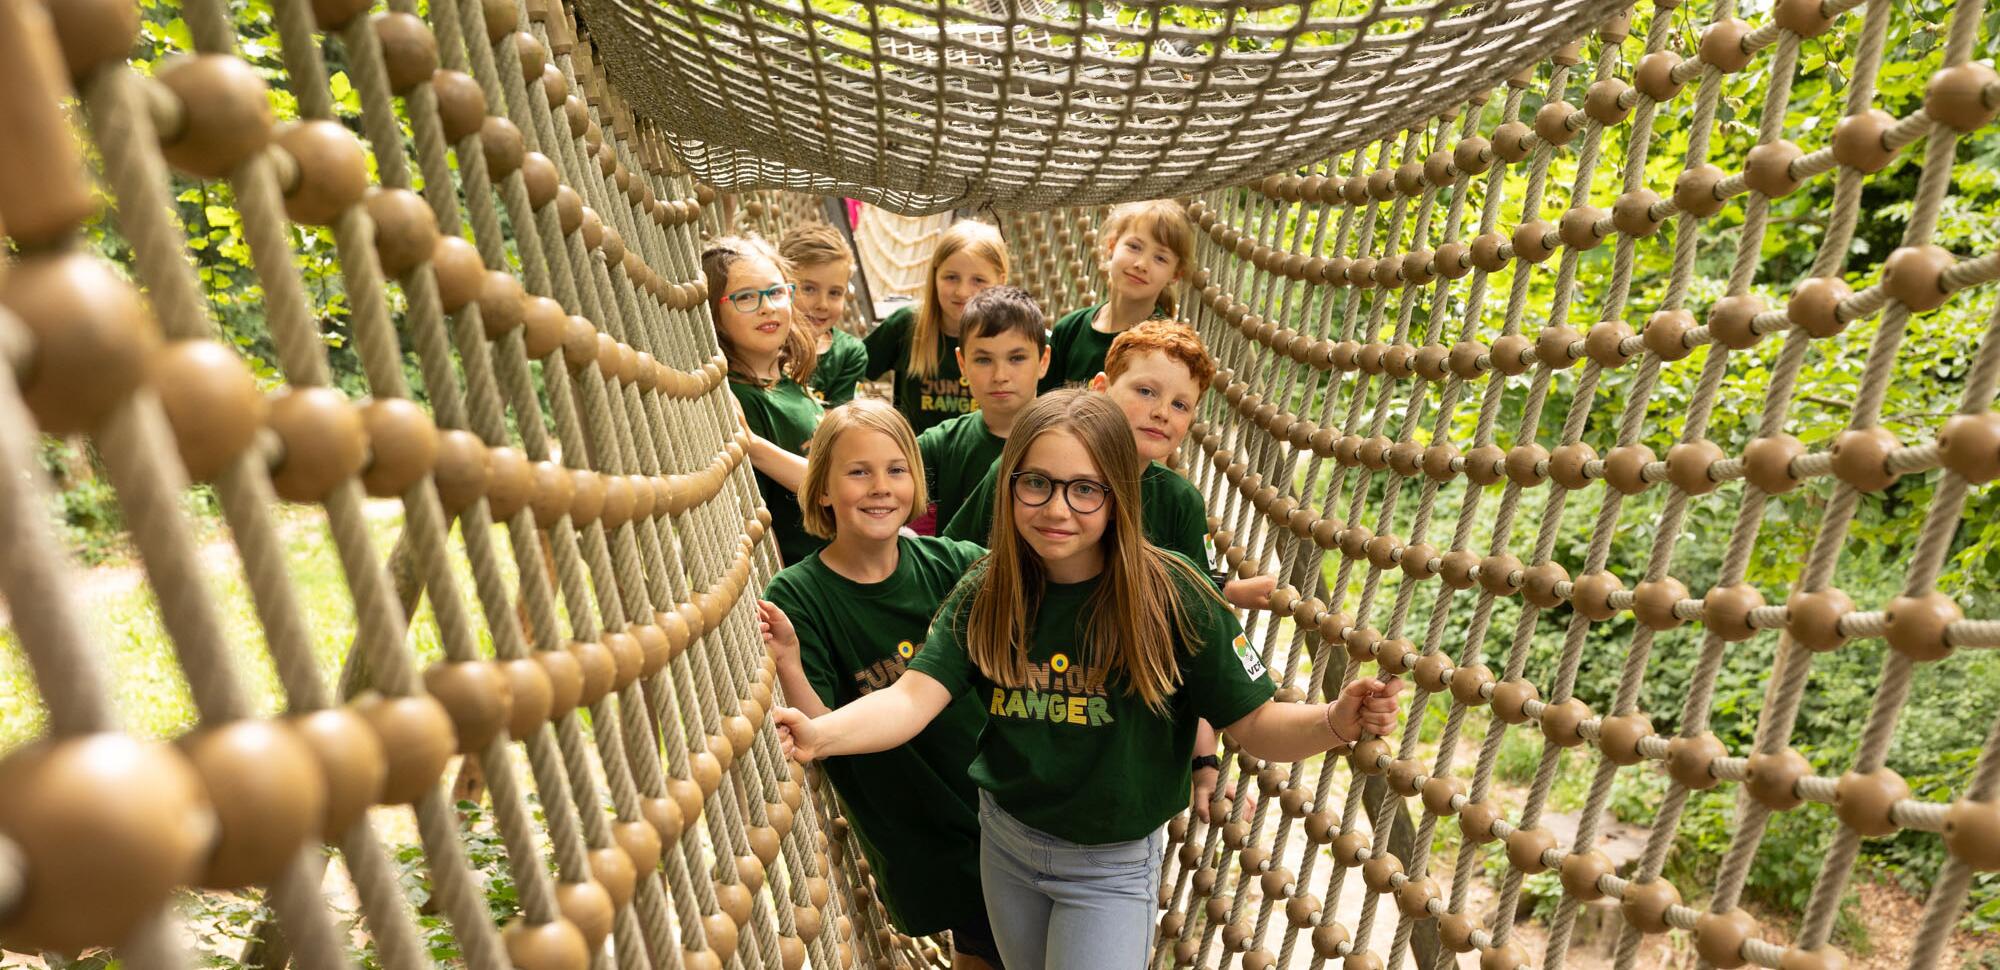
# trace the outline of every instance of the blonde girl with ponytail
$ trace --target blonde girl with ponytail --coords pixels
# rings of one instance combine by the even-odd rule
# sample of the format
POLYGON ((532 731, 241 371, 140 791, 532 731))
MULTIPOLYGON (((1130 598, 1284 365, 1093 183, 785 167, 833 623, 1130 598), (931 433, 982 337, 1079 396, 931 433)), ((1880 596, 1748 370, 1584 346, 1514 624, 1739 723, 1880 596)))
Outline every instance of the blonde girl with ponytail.
POLYGON ((929 261, 922 300, 913 307, 904 307, 889 315, 863 340, 868 353, 867 378, 874 379, 891 370, 895 372, 892 400, 918 434, 950 418, 971 412, 977 407, 957 363, 961 316, 967 303, 981 290, 1007 282, 1010 268, 1007 246, 995 226, 972 220, 960 220, 943 233, 929 261))

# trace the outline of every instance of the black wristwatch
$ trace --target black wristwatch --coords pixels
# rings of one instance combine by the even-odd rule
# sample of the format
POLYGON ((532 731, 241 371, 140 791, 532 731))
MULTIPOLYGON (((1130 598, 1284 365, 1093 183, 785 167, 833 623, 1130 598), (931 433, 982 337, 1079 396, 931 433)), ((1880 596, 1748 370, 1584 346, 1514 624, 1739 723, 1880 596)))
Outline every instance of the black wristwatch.
POLYGON ((1191 770, 1212 769, 1219 771, 1221 766, 1219 756, 1212 754, 1193 757, 1191 761, 1191 770))

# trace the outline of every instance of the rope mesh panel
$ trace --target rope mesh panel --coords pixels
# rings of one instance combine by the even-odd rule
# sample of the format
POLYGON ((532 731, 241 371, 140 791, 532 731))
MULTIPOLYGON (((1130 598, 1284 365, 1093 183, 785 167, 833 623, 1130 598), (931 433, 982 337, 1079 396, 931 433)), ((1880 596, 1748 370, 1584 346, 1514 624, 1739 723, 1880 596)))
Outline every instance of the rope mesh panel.
POLYGON ((358 892, 363 925, 385 967, 427 964, 411 908, 365 807, 413 805, 431 893, 468 965, 674 967, 841 965, 882 923, 832 891, 818 811, 760 723, 777 697, 742 594, 774 570, 694 258, 713 192, 667 172, 660 147, 612 124, 569 90, 602 90, 570 45, 567 20, 502 4, 432 0, 426 24, 407 0, 371 16, 362 5, 275 3, 276 33, 301 121, 272 131, 263 82, 237 59, 230 11, 218 0, 191 0, 182 10, 198 56, 141 78, 125 65, 136 9, 7 2, 8 130, 38 148, 0 190, 0 217, 20 251, 4 277, 7 554, 5 592, 50 720, 49 738, 9 755, 11 806, 0 832, 0 932, 9 948, 65 950, 112 944, 137 965, 178 966, 186 959, 164 909, 173 884, 266 885, 293 960, 326 968, 350 963, 319 890, 321 827, 358 892), (124 739, 61 583, 31 449, 35 426, 96 436, 202 718, 183 754, 124 739), (187 259, 164 162, 233 189, 287 387, 267 399, 216 332, 187 259), (249 720, 177 500, 191 473, 214 483, 287 696, 283 720, 249 720), (361 626, 351 676, 373 690, 343 707, 319 678, 268 507, 278 498, 323 506, 361 626), (290 221, 331 228, 371 400, 352 402, 327 386, 326 346, 297 272, 290 221), (493 926, 440 777, 455 750, 482 769, 522 911, 504 932, 493 926), (74 228, 91 213, 90 186, 58 105, 72 80, 147 301, 79 246, 74 228), (322 46, 342 56, 380 184, 369 191, 363 146, 334 117, 322 46), (387 565, 362 520, 362 497, 400 498, 406 525, 387 565), (418 675, 406 624, 426 592, 446 661, 418 675), (468 559, 484 623, 467 613, 450 555, 468 559), (414 357, 431 411, 407 405, 406 354, 414 357), (531 779, 542 817, 531 817, 520 778, 531 779))
POLYGON ((799 7, 432 0, 271 4, 298 123, 273 129, 223 0, 186 0, 194 58, 141 77, 124 62, 137 22, 127 4, 0 0, 0 225, 15 247, 0 282, 0 588, 48 718, 48 736, 0 760, 0 820, 0 943, 13 950, 111 945, 136 968, 181 968, 191 959, 166 901, 173 886, 262 887, 294 961, 320 968, 352 962, 320 886, 328 865, 346 870, 379 961, 399 970, 432 960, 369 805, 409 805, 433 899, 470 967, 945 966, 948 945, 895 933, 830 790, 782 761, 764 714, 779 701, 747 599, 776 569, 695 263, 702 236, 819 221, 828 190, 912 213, 994 202, 1022 284, 1053 310, 1094 300, 1105 201, 1183 192, 1202 236, 1188 311, 1223 369, 1181 458, 1207 498, 1219 564, 1280 579, 1272 610, 1244 618, 1287 703, 1329 698, 1370 664, 1414 682, 1403 731, 1344 758, 1269 765, 1227 748, 1223 783, 1248 793, 1172 823, 1156 967, 1571 965, 1585 906, 1616 903, 1615 966, 1644 965, 1643 935, 1683 930, 1706 966, 1842 967, 1833 927, 1866 837, 1918 831, 1946 848, 1907 966, 1941 966, 1976 873, 2000 868, 2000 711, 1960 712, 1992 730, 1964 790, 1918 799, 1888 762, 1918 668, 2000 643, 2000 621, 1970 616, 1937 585, 1972 490, 2000 475, 1998 257, 1936 247, 1956 152, 1991 150, 2000 76, 1973 60, 1984 6, 1956 3, 1923 105, 1899 118, 1872 110, 1895 8, 1885 0, 1792 0, 1748 23, 1729 0, 1694 15, 1665 5, 1628 23, 1610 4, 1425 6, 1273 21, 1217 4, 1213 31, 1044 8, 854 4, 802 28, 799 7), (174 748, 128 737, 76 603, 34 450, 37 431, 90 434, 103 458, 201 723, 174 748), (250 252, 285 386, 266 396, 219 334, 174 215, 170 170, 227 183, 250 252), (179 498, 191 479, 212 483, 286 699, 283 718, 255 719, 179 498), (354 658, 338 690, 324 681, 271 507, 280 499, 322 509, 358 619, 354 658), (1819 774, 1791 745, 1818 654, 1869 638, 1887 642, 1853 762, 1819 774), (1989 320, 1966 361, 1958 413, 1901 437, 1885 429, 1887 395, 1938 307, 1989 320), (1908 476, 1931 486, 1896 598, 1856 603, 1837 587, 1863 498, 1908 476), (1740 907, 1756 852, 1777 812, 1807 813, 1833 838, 1798 922, 1765 927, 1740 907), (295 223, 331 231, 369 399, 335 391, 316 308, 298 272, 295 223), (455 753, 484 778, 522 916, 495 928, 441 776, 455 753), (1662 875, 1692 792, 1740 787, 1729 846, 1711 885, 1675 885, 1662 875), (1730 649, 1761 634, 1778 645, 1749 748, 1731 751, 1709 730, 1730 649), (1792 589, 1750 583, 1770 496, 1802 488, 1826 499, 1792 589), (1775 200, 1822 178, 1835 198, 1804 279, 1769 279, 1762 260, 1775 200), (1828 37, 1847 60, 1843 123, 1787 121, 1805 38, 1828 37), (1855 394, 1837 436, 1804 444, 1800 373, 1814 354, 1855 360, 1855 394), (1651 770, 1668 778, 1631 861, 1598 851, 1614 781, 1651 770), (1900 249, 1853 269, 1864 186, 1908 205, 1900 249), (1640 709, 1662 635, 1699 640, 1680 711, 1640 709), (130 283, 80 242, 97 190, 131 251, 130 283), (1518 936, 1528 876, 1551 872, 1562 890, 1534 952, 1518 936), (1555 784, 1583 755, 1590 777, 1573 835, 1551 827, 1555 784), (1537 752, 1526 792, 1503 801, 1495 776, 1509 731, 1537 752), (1706 503, 1735 517, 1722 550, 1685 549, 1683 524, 1706 503), (367 497, 399 501, 405 522, 394 550, 377 549, 364 519, 367 497), (329 53, 358 92, 360 140, 335 118, 329 53), (1923 161, 1912 189, 1870 179, 1900 152, 1923 161), (1607 572, 1619 536, 1641 536, 1643 570, 1607 572), (1748 439, 1709 439, 1724 409, 1756 414, 1748 439), (1744 172, 1716 168, 1717 145, 1752 146, 1744 172), (1576 696, 1590 671, 1616 671, 1608 696, 1576 696), (447 658, 421 671, 410 641, 421 633, 447 658), (1672 257, 1659 279, 1637 270, 1643 246, 1672 257), (1278 53, 1224 50, 1231 30, 1278 53))
POLYGON ((1374 5, 1196 3, 1182 6, 1196 17, 1171 19, 1153 4, 933 3, 887 0, 834 4, 762 0, 718 5, 646 0, 585 0, 579 5, 622 98, 641 116, 663 127, 668 142, 701 180, 726 188, 776 187, 856 197, 908 215, 989 205, 1023 209, 1175 196, 1203 191, 1361 145, 1438 112, 1525 66, 1623 7, 1612 0, 1505 0, 1374 5))

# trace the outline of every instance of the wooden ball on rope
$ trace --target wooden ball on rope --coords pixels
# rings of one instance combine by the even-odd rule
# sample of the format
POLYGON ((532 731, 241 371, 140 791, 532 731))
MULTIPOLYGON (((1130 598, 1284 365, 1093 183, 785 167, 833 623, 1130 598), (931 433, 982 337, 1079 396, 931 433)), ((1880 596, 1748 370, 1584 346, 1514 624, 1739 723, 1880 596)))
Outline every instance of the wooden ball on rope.
POLYGON ((244 719, 201 729, 184 740, 181 746, 202 778, 220 828, 198 883, 209 888, 230 888, 271 882, 294 860, 299 849, 319 836, 327 806, 327 786, 316 765, 311 748, 286 721, 244 719))
POLYGON ((135 289, 103 262, 83 251, 64 251, 20 258, 0 280, 0 311, 11 310, 32 337, 29 355, 20 379, 23 400, 43 431, 62 435, 93 430, 146 378, 148 362, 160 338, 135 289))
POLYGON ((175 748, 107 732, 34 743, 0 759, 0 789, 13 794, 0 802, 0 831, 18 847, 26 870, 21 895, 0 923, 0 939, 9 950, 75 952, 87 947, 118 944, 165 903, 172 888, 196 879, 216 837, 217 825, 198 770, 175 748))

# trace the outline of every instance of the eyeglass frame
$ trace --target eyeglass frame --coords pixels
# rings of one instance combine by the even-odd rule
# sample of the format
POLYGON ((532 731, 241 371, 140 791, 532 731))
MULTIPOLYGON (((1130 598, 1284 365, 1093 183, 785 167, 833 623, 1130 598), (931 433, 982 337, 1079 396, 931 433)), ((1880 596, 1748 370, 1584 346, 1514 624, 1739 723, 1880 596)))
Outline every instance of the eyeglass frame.
POLYGON ((1109 483, 1089 478, 1059 479, 1036 471, 1017 471, 1009 477, 1010 491, 1014 498, 1031 508, 1040 508, 1046 506, 1060 493, 1066 506, 1075 514, 1088 515, 1103 510, 1115 496, 1109 483), (1082 482, 1103 489, 1104 501, 1089 509, 1080 509, 1070 498, 1070 485, 1082 482), (1047 480, 1052 485, 1049 497, 1040 502, 1032 502, 1020 492, 1019 479, 1031 475, 1047 480))
POLYGON ((763 289, 747 288, 723 295, 720 300, 729 304, 740 313, 756 313, 767 303, 775 307, 789 307, 796 292, 796 285, 789 283, 779 283, 763 289), (756 301, 747 309, 738 301, 739 296, 756 296, 756 301), (773 302, 773 294, 783 292, 785 296, 784 303, 773 302))

